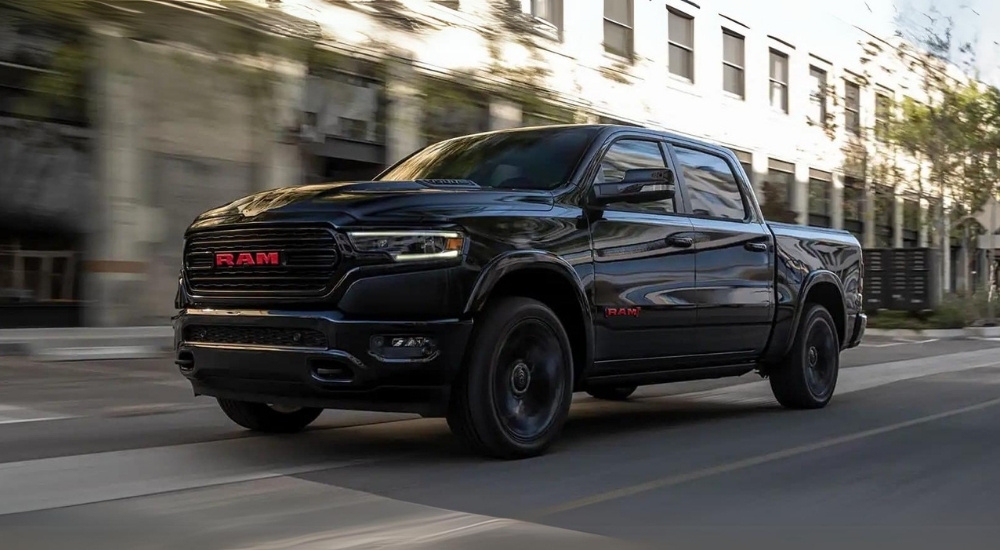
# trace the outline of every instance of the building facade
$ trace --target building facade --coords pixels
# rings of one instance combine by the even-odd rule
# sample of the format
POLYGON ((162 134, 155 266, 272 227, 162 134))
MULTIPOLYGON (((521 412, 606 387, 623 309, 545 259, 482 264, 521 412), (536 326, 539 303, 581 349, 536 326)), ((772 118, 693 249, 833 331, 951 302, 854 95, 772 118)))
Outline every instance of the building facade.
POLYGON ((770 219, 851 230, 867 248, 940 245, 941 227, 928 222, 937 197, 914 187, 913 166, 903 161, 890 179, 878 167, 877 126, 885 111, 883 98, 923 98, 921 79, 901 52, 907 44, 879 39, 854 26, 790 2, 780 20, 742 0, 247 0, 223 3, 104 1, 69 25, 66 13, 40 17, 30 1, 0 18, 0 122, 0 161, 19 170, 0 170, 0 194, 16 199, 0 203, 0 325, 35 324, 131 325, 167 323, 171 313, 184 227, 200 212, 258 190, 323 181, 367 178, 418 148, 441 139, 486 130, 545 124, 598 122, 651 126, 723 144, 738 154, 770 219), (52 94, 51 75, 66 76, 62 96, 52 94), (59 311, 46 317, 28 312, 59 311))

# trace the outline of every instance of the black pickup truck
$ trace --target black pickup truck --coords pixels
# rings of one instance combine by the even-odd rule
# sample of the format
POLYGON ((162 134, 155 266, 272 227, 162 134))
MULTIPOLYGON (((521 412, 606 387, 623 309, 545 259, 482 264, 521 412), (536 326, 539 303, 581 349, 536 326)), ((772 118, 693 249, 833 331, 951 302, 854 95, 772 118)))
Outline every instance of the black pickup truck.
POLYGON ((627 399, 637 386, 756 373, 768 378, 778 403, 789 408, 822 408, 830 401, 837 381, 841 350, 859 345, 867 323, 862 307, 862 250, 848 232, 766 222, 740 163, 729 149, 655 130, 609 125, 566 125, 489 132, 442 141, 417 151, 369 181, 307 185, 262 192, 201 214, 186 231, 174 322, 177 365, 197 395, 212 396, 238 425, 267 433, 303 430, 327 408, 401 412, 446 418, 452 431, 477 452, 505 459, 543 454, 566 421, 574 391, 609 400, 627 399))

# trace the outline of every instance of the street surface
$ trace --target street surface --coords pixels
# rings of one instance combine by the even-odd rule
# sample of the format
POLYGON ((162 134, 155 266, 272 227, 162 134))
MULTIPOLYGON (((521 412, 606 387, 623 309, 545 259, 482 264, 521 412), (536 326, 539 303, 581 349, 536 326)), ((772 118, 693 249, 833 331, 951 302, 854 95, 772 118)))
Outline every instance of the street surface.
POLYGON ((565 433, 547 456, 518 462, 489 461, 467 454, 451 437, 443 420, 397 415, 327 411, 308 432, 289 436, 253 436, 228 421, 209 398, 192 398, 188 384, 176 373, 170 359, 89 362, 39 362, 0 356, 0 548, 204 549, 479 548, 543 547, 562 548, 720 548, 737 543, 743 548, 998 548, 1000 536, 1000 340, 871 339, 845 354, 837 393, 828 409, 796 413, 778 408, 765 381, 753 374, 734 380, 674 384, 640 389, 630 402, 609 404, 578 394, 565 433))

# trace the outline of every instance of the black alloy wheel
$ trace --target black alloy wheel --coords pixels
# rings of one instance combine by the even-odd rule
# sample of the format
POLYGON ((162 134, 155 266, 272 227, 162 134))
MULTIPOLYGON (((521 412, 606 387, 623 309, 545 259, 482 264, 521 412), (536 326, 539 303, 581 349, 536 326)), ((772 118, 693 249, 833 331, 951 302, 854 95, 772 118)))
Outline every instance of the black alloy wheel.
POLYGON ((448 422, 453 432, 476 452, 488 456, 507 459, 524 458, 541 454, 551 445, 567 418, 573 391, 573 363, 569 339, 559 319, 549 307, 535 300, 522 297, 505 297, 489 305, 477 321, 465 366, 453 390, 448 422))
POLYGON ((563 364, 564 354, 554 329, 544 321, 529 317, 513 326, 501 345, 494 372, 492 402, 503 427, 509 436, 520 441, 530 441, 536 438, 550 427, 559 413, 561 395, 567 391, 563 364))
POLYGON ((815 409, 825 407, 833 396, 839 376, 840 347, 834 322, 828 310, 817 304, 809 304, 800 321, 795 344, 783 364, 777 366, 769 372, 770 384, 775 397, 783 407, 796 409, 815 409))

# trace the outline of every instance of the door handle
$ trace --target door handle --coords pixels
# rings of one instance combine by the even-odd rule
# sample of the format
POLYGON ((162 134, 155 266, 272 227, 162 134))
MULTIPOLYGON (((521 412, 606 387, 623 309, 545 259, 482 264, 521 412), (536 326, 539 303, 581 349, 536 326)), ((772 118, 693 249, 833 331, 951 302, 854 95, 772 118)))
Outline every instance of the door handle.
POLYGON ((690 237, 682 237, 672 236, 667 239, 667 242, 669 245, 681 248, 690 248, 694 243, 694 239, 690 237))
POLYGON ((765 252, 768 250, 768 246, 766 243, 754 242, 748 242, 745 244, 745 248, 750 251, 761 252, 765 252))

